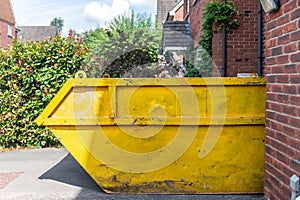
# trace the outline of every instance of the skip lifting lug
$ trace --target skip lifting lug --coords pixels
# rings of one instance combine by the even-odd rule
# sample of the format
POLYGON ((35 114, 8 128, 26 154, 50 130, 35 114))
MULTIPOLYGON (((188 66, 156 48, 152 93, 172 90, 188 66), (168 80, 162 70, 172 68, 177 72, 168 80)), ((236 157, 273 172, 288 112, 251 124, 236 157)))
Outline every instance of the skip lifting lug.
POLYGON ((81 70, 82 71, 78 71, 75 75, 75 85, 80 86, 86 86, 87 84, 87 76, 85 72, 81 70))

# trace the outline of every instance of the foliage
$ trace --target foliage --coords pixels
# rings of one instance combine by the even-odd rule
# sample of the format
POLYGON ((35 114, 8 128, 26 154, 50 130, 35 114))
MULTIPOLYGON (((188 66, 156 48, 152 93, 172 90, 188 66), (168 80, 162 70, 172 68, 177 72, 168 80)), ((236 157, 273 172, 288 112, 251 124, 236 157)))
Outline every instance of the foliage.
MULTIPOLYGON (((155 25, 152 21, 151 16, 144 14, 138 14, 136 15, 132 12, 131 16, 124 15, 116 17, 115 19, 108 24, 108 29, 99 28, 86 34, 84 42, 87 46, 93 49, 92 53, 87 62, 87 66, 86 70, 89 77, 101 77, 105 74, 110 74, 111 77, 121 77, 133 70, 133 71, 143 65, 156 62, 157 60, 157 54, 160 43, 161 36, 159 31, 156 29, 155 25)), ((150 64, 149 66, 154 66, 150 64)))
POLYGON ((0 148, 17 147, 29 147, 33 146, 38 147, 43 147, 56 146, 60 144, 58 140, 44 127, 39 127, 33 122, 39 115, 68 78, 72 78, 77 71, 80 70, 81 64, 85 58, 88 52, 86 47, 80 43, 80 38, 75 42, 71 34, 66 38, 61 38, 60 36, 50 37, 47 41, 22 43, 21 41, 15 41, 12 47, 4 49, 0 49, 0 138, 0 148))
MULTIPOLYGON (((206 67, 212 69, 212 62, 211 58, 212 54, 212 46, 213 32, 212 27, 213 29, 213 23, 217 25, 219 29, 226 27, 227 32, 228 30, 239 27, 239 23, 235 17, 239 14, 235 7, 234 2, 226 1, 226 3, 217 1, 219 0, 215 0, 212 2, 207 2, 205 10, 206 11, 203 15, 203 19, 202 30, 203 33, 199 42, 201 47, 198 51, 198 53, 201 58, 198 65, 206 67)), ((208 75, 212 72, 207 71, 208 75)))
POLYGON ((61 34, 63 26, 64 26, 64 20, 63 19, 59 17, 55 17, 50 23, 50 26, 56 26, 58 28, 59 34, 61 34))
POLYGON ((184 76, 187 77, 200 77, 204 76, 201 74, 207 74, 202 72, 204 71, 200 71, 199 68, 195 67, 195 65, 194 65, 190 62, 186 61, 185 63, 184 61, 184 64, 186 68, 186 72, 184 76))

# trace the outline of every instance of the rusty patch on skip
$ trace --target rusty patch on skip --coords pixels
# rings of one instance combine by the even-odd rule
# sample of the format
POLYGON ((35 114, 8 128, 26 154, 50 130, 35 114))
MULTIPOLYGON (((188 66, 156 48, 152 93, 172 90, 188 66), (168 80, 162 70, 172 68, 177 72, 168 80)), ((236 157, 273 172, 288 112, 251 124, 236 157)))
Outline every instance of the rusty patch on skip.
POLYGON ((22 174, 24 172, 13 172, 11 173, 0 173, 0 190, 7 186, 7 185, 22 174))

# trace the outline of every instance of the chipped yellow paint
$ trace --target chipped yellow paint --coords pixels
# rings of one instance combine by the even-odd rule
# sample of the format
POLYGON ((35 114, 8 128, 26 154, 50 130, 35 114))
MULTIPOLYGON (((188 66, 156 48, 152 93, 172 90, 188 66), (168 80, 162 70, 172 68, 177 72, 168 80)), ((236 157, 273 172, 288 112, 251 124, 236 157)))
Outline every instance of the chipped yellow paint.
POLYGON ((265 78, 198 78, 176 79, 87 79, 82 72, 82 77, 69 80, 50 103, 44 111, 35 121, 40 125, 45 125, 59 138, 61 142, 104 191, 110 193, 251 193, 263 193, 264 151, 265 92, 265 78))

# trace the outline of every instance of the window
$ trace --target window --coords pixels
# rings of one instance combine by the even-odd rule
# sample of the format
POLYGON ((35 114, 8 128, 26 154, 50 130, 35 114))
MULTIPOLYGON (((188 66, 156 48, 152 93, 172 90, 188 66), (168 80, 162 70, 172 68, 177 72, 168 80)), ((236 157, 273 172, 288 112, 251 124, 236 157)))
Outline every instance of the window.
POLYGON ((8 33, 7 34, 8 36, 12 36, 12 26, 10 25, 8 25, 8 33))

